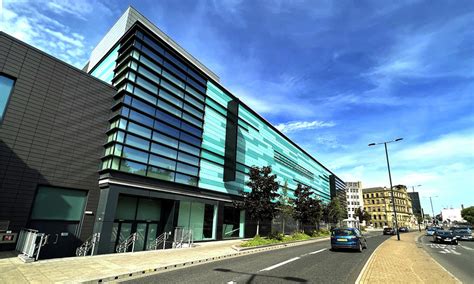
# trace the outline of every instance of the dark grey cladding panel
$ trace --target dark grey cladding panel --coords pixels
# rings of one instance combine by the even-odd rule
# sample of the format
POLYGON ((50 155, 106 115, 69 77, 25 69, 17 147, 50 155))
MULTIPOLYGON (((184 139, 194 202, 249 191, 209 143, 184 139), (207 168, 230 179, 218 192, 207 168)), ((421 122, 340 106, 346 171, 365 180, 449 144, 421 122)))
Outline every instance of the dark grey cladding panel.
POLYGON ((228 102, 227 110, 226 125, 225 155, 224 166, 224 176, 223 178, 224 182, 235 181, 236 177, 236 170, 237 148, 238 124, 238 116, 239 102, 236 98, 228 102))
MULTIPOLYGON (((0 33, 0 72, 17 78, 3 121, 0 126, 0 220, 11 220, 10 229, 17 230, 27 225, 33 199, 38 185, 47 185, 88 190, 87 210, 96 211, 99 193, 98 180, 98 171, 106 137, 105 132, 108 127, 109 110, 113 102, 114 88, 73 67, 3 33, 0 33)), ((81 238, 87 238, 92 232, 93 218, 86 217, 84 221, 81 238)))

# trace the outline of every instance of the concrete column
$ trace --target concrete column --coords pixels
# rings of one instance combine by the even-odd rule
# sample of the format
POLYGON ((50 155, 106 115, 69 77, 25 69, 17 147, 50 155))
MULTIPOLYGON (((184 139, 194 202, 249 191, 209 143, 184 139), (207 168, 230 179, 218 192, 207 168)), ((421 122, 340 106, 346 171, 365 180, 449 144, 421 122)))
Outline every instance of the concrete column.
POLYGON ((114 252, 111 243, 111 235, 118 201, 119 191, 112 188, 108 187, 101 189, 100 194, 98 208, 95 222, 94 227, 94 233, 100 233, 100 239, 98 244, 95 248, 94 254, 103 254, 110 253, 114 252))

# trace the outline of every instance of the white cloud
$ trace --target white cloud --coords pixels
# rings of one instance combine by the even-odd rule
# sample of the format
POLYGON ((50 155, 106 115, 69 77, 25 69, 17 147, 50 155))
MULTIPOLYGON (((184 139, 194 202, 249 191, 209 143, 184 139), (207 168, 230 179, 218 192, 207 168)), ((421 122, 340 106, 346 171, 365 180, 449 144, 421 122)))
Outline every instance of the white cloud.
POLYGON ((316 121, 296 121, 285 123, 283 123, 276 125, 276 128, 285 133, 295 132, 298 131, 314 129, 327 127, 331 127, 335 126, 335 123, 315 120, 316 121))
MULTIPOLYGON (((33 46, 42 50, 79 68, 82 68, 86 61, 91 47, 85 47, 84 41, 86 37, 78 30, 75 31, 49 16, 50 11, 45 10, 46 5, 44 1, 28 2, 12 2, 8 1, 3 4, 1 23, 3 31, 33 46)), ((84 15, 88 10, 84 8, 79 8, 73 4, 72 10, 77 11, 84 15)), ((75 1, 85 3, 79 4, 84 6, 86 1, 75 1)), ((59 4, 51 2, 50 4, 54 5, 59 4)), ((61 2, 60 4, 65 5, 66 3, 61 2)))

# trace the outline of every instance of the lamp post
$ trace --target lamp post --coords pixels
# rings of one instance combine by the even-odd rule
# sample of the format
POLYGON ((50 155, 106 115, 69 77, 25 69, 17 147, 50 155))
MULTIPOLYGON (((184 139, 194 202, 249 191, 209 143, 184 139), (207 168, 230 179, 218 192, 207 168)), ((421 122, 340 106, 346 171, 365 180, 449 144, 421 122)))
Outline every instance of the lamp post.
POLYGON ((397 142, 403 140, 403 138, 398 138, 396 139, 391 141, 387 141, 378 143, 371 143, 367 145, 370 146, 368 147, 377 145, 384 144, 386 157, 388 172, 390 184, 391 202, 392 203, 395 220, 395 227, 397 234, 397 239, 400 240, 400 236, 398 228, 398 223, 396 209, 394 199, 393 187, 392 182, 390 167, 388 154, 387 145, 389 143, 397 142))

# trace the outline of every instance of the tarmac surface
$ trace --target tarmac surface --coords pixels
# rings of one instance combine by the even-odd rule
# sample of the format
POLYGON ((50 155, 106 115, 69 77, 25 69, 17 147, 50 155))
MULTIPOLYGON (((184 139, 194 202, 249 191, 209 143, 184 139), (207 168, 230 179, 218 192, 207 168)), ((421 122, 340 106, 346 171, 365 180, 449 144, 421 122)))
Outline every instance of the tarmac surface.
POLYGON ((243 240, 218 241, 198 244, 196 247, 179 249, 65 258, 39 261, 31 263, 24 263, 11 252, 0 252, 0 283, 70 283, 87 282, 92 283, 131 280, 138 282, 148 278, 150 283, 156 277, 170 283, 210 283, 215 280, 221 283, 266 282, 383 283, 460 283, 460 279, 466 283, 472 283, 472 274, 463 274, 453 268, 458 268, 465 273, 472 273, 474 259, 470 244, 463 244, 456 248, 431 247, 431 243, 417 242, 422 233, 417 232, 401 234, 401 241, 396 241, 396 236, 390 237, 382 236, 382 232, 369 232, 368 237, 368 249, 361 253, 348 251, 329 252, 329 242, 328 238, 275 246, 256 248, 238 251, 234 248, 243 240), (440 253, 446 249, 458 252, 440 253), (138 278, 138 276, 152 276, 145 278, 138 278), (429 253, 425 250, 436 250, 429 253))

